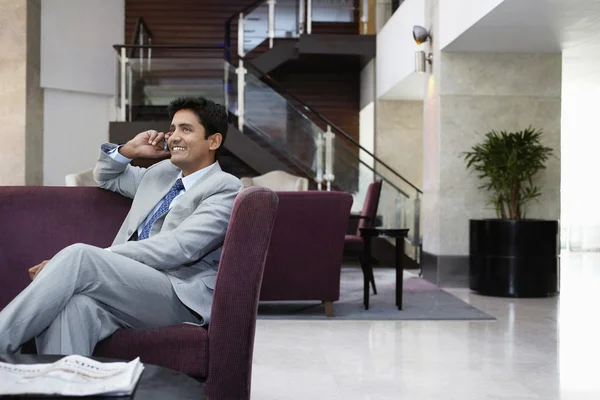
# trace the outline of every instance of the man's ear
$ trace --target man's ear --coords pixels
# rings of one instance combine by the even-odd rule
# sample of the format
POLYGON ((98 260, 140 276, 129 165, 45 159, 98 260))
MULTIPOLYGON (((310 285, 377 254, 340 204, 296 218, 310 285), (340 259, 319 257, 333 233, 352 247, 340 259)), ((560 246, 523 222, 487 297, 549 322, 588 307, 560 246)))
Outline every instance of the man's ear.
POLYGON ((209 137, 209 149, 215 151, 220 147, 222 143, 223 137, 220 133, 215 133, 209 137))

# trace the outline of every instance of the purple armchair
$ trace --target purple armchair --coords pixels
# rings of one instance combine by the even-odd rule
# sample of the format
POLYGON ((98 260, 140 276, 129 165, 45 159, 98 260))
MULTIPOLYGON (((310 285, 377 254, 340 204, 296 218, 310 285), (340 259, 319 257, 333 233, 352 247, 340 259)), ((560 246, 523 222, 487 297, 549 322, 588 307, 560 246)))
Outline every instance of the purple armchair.
POLYGON ((375 294, 377 294, 373 271, 370 260, 371 254, 365 252, 365 243, 360 233, 360 228, 369 228, 374 227, 377 214, 378 205, 382 186, 382 181, 378 180, 369 185, 361 213, 360 215, 355 217, 360 219, 357 230, 356 235, 345 235, 344 254, 351 256, 358 257, 360 261, 364 278, 364 297, 363 301, 366 309, 368 308, 369 284, 370 283, 375 294))
POLYGON ((333 302, 339 300, 341 267, 343 259, 344 236, 347 229, 352 201, 350 193, 338 192, 305 191, 303 192, 277 192, 279 199, 279 206, 267 259, 260 297, 261 301, 300 300, 316 300, 324 302, 327 315, 333 317, 333 302))
MULTIPOLYGON (((278 201, 277 196, 269 189, 254 187, 246 189, 237 197, 225 241, 214 293, 211 322, 209 329, 187 324, 146 329, 122 330, 98 344, 94 352, 95 356, 125 359, 132 359, 138 356, 145 362, 173 369, 206 381, 205 386, 210 399, 249 399, 255 326, 259 295, 267 251, 276 214, 278 201)), ((49 258, 68 245, 79 242, 105 247, 109 246, 130 207, 131 200, 97 188, 33 187, 0 187, 0 275, 0 309, 13 299, 29 282, 27 268, 49 258)))

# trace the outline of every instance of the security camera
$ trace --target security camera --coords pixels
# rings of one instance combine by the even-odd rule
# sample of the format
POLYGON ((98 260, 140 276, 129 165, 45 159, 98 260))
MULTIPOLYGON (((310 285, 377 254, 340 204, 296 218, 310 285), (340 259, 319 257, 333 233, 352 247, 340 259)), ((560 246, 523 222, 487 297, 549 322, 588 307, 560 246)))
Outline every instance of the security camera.
POLYGON ((426 42, 430 37, 430 35, 429 31, 425 28, 421 26, 415 25, 413 28, 413 37, 416 43, 419 45, 426 42))

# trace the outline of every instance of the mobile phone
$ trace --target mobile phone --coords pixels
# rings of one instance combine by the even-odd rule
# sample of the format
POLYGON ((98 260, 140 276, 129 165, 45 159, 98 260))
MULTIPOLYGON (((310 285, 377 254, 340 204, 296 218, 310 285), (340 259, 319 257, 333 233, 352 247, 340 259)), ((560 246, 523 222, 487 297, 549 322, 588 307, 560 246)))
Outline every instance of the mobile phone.
POLYGON ((166 138, 163 141, 163 150, 165 151, 169 151, 168 142, 166 138))

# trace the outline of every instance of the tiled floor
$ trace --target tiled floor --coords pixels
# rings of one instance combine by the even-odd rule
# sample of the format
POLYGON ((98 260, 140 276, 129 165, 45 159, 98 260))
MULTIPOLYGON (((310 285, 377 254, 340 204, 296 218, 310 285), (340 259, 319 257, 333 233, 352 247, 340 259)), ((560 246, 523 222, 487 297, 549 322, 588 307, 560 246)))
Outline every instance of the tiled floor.
POLYGON ((454 289, 452 293, 497 318, 494 322, 438 321, 374 322, 332 321, 259 321, 256 334, 252 391, 254 399, 354 399, 483 400, 520 399, 567 400, 600 399, 600 254, 566 253, 562 260, 562 285, 560 297, 545 299, 506 299, 477 296, 464 289, 454 289))

